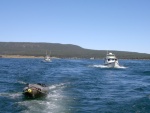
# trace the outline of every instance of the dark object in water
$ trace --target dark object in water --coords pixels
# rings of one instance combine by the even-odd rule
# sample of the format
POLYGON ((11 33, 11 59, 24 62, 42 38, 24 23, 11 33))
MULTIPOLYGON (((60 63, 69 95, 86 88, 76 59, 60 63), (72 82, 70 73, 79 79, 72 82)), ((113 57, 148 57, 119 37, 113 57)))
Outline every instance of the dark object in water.
POLYGON ((48 93, 48 86, 47 88, 45 84, 38 83, 36 84, 28 84, 28 86, 23 89, 23 93, 25 97, 30 98, 37 98, 46 96, 48 93))

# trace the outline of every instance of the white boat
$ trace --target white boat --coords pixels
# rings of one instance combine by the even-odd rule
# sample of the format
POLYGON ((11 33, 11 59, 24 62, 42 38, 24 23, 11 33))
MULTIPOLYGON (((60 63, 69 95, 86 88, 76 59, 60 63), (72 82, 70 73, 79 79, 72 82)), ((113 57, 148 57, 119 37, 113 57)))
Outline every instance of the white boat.
POLYGON ((46 56, 44 57, 44 61, 49 62, 51 62, 51 59, 50 55, 47 54, 47 52, 46 52, 46 56))
POLYGON ((96 58, 92 57, 91 56, 90 60, 94 60, 96 58))
POLYGON ((119 64, 118 60, 115 55, 111 53, 107 53, 107 54, 104 61, 104 65, 110 68, 120 67, 119 64))

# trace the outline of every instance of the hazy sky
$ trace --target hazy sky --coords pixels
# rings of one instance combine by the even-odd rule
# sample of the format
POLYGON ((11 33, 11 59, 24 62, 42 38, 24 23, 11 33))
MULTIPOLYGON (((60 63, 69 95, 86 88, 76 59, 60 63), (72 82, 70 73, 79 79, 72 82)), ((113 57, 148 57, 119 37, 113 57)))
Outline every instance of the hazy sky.
POLYGON ((0 42, 45 42, 52 43, 73 44, 78 45, 84 48, 99 50, 110 50, 127 51, 131 51, 143 53, 150 53, 150 0, 0 0, 0 42))

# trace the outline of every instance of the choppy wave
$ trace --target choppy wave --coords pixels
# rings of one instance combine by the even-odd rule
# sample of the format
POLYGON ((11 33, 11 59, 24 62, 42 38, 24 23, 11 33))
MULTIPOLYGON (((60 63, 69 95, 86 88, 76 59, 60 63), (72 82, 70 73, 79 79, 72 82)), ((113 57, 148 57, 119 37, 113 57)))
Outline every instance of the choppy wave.
POLYGON ((12 112, 13 113, 82 113, 86 112, 93 113, 97 112, 98 113, 121 113, 150 113, 150 89, 149 85, 150 77, 150 69, 149 71, 150 63, 148 60, 144 61, 135 60, 121 60, 121 64, 128 67, 121 66, 116 69, 108 69, 108 67, 103 65, 98 65, 103 63, 102 59, 98 64, 97 60, 78 60, 64 59, 56 60, 51 63, 41 63, 41 59, 3 59, 3 64, 7 64, 9 67, 9 69, 0 64, 0 111, 6 113, 12 112), (25 99, 22 93, 23 88, 25 87, 27 83, 38 83, 38 82, 47 84, 49 88, 49 93, 46 98, 29 99, 25 99))
POLYGON ((17 81, 17 83, 22 84, 28 84, 26 82, 22 81, 17 81))
POLYGON ((21 98, 22 94, 22 92, 17 92, 19 93, 0 93, 1 98, 2 97, 6 97, 12 99, 21 98))

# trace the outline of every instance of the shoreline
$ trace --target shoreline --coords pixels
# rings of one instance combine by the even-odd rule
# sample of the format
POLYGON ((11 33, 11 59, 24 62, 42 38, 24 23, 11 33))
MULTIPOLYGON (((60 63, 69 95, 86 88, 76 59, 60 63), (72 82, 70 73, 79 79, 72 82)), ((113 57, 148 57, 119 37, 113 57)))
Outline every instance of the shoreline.
MULTIPOLYGON (((20 55, 0 55, 0 58, 38 58, 43 59, 45 57, 43 56, 32 56, 20 55)), ((53 59, 60 59, 57 57, 50 57, 53 59)))
POLYGON ((1 55, 1 58, 45 58, 42 56, 37 56, 39 57, 33 56, 29 56, 17 55, 1 55))
MULTIPOLYGON (((0 55, 0 58, 40 58, 40 59, 43 59, 44 58, 44 56, 26 56, 26 55, 0 55)), ((136 59, 136 58, 122 59, 122 58, 118 60, 150 60, 150 59, 136 59)), ((88 58, 68 58, 68 59, 88 59, 88 58)), ((57 57, 51 57, 52 59, 61 59, 57 57)), ((98 59, 101 59, 101 58, 98 58, 98 59)), ((91 59, 91 60, 94 60, 94 59, 91 59)), ((89 58, 90 59, 90 58, 89 58)))

